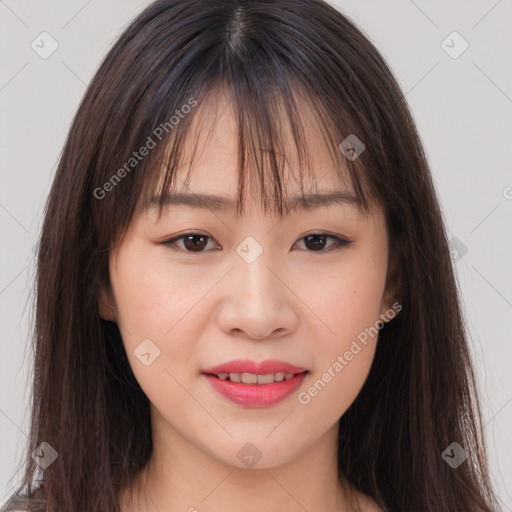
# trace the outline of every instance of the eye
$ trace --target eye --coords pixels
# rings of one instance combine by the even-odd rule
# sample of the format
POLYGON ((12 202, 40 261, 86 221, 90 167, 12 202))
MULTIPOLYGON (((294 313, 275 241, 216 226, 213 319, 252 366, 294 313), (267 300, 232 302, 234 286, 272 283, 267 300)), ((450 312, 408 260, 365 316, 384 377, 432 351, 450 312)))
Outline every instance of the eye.
POLYGON ((207 241, 213 238, 209 236, 201 233, 189 232, 169 240, 161 242, 164 245, 168 246, 171 250, 176 251, 185 250, 185 252, 204 252, 203 250, 207 245, 207 241), (176 246, 176 242, 183 240, 184 249, 179 248, 176 246))
POLYGON ((304 245, 309 249, 313 249, 307 252, 331 252, 329 251, 340 249, 349 245, 353 242, 342 238, 337 236, 324 233, 320 233, 318 234, 310 234, 305 236, 300 239, 300 241, 305 241, 304 245), (326 246, 327 242, 330 238, 334 242, 329 249, 323 250, 326 246))
MULTIPOLYGON (((166 246, 173 251, 183 251, 191 253, 195 252, 197 253, 204 252, 209 240, 214 240, 208 235, 196 232, 189 232, 160 243, 166 246), (177 242, 183 241, 183 246, 178 246, 177 242)), ((300 238, 299 241, 303 241, 309 252, 328 252, 346 247, 352 243, 352 241, 333 235, 325 233, 313 233, 300 238), (324 250, 329 239, 333 241, 330 248, 324 250)))

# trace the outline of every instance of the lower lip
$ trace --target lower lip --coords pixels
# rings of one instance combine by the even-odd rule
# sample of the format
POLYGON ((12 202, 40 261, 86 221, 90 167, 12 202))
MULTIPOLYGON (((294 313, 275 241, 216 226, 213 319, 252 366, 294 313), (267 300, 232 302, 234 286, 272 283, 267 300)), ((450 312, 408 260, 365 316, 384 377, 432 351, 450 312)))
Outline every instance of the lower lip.
POLYGON ((207 379, 215 390, 226 398, 239 405, 249 407, 266 407, 277 403, 283 400, 296 390, 306 377, 307 371, 294 376, 293 378, 270 384, 249 384, 237 383, 220 379, 212 375, 207 374, 203 374, 207 379))

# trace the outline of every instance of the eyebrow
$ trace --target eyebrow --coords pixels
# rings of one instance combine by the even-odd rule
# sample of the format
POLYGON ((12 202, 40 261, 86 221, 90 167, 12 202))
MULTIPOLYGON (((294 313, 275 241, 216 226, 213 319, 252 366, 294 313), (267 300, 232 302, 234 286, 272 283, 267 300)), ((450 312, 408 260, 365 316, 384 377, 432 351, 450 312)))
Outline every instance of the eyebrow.
MULTIPOLYGON (((360 208, 362 207, 362 202, 348 191, 339 190, 326 193, 298 195, 285 202, 289 211, 306 210, 334 205, 345 205, 360 208)), ((163 207, 178 206, 183 206, 200 209, 209 209, 215 211, 228 211, 234 209, 234 202, 231 198, 224 196, 210 194, 194 193, 176 193, 172 194, 164 194, 163 207)), ((160 195, 154 195, 151 199, 147 209, 150 210, 157 208, 162 196, 160 195)))

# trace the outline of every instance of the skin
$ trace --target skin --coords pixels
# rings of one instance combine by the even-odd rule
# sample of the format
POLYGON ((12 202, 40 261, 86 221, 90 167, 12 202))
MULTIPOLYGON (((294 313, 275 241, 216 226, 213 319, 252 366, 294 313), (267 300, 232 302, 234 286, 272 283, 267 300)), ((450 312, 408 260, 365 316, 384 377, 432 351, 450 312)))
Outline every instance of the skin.
MULTIPOLYGON (((283 219, 262 212, 254 192, 247 199, 245 215, 237 219, 229 213, 172 206, 158 221, 154 211, 137 214, 120 244, 110 254, 110 273, 113 295, 100 295, 100 315, 119 324, 131 368, 150 402, 154 454, 136 482, 142 486, 138 505, 128 500, 138 498, 126 489, 120 495, 122 511, 270 511, 357 510, 338 481, 336 461, 338 421, 362 389, 373 359, 378 336, 368 338, 368 343, 307 405, 299 402, 297 394, 308 390, 350 347, 359 334, 377 322, 392 307, 392 294, 385 287, 388 265, 388 237, 383 212, 376 207, 370 216, 362 217, 352 205, 333 205, 291 214, 283 219), (264 408, 248 408, 234 404, 217 393, 201 373, 202 369, 238 358, 255 360, 278 359, 306 368, 310 372, 298 390, 280 403, 264 408), (195 230, 210 237, 203 252, 187 252, 184 239, 176 241, 177 253, 159 242, 195 230), (236 247, 249 235, 263 247, 263 253, 250 265, 236 253, 236 247), (305 235, 329 233, 354 241, 336 251, 334 239, 327 239, 324 250, 306 245, 305 235), (135 356, 134 349, 147 337, 160 349, 160 356, 147 367, 135 356), (253 468, 246 468, 236 454, 247 442, 252 442, 263 456, 253 468)), ((236 137, 233 113, 226 102, 217 119, 210 139, 202 138, 203 152, 195 161, 187 192, 220 194, 234 199, 236 192, 236 137)), ((313 115, 303 106, 307 140, 311 144, 316 183, 309 182, 305 191, 330 191, 342 188, 313 115)), ((374 502, 356 491, 361 511, 379 511, 374 502)), ((213 110, 203 109, 202 120, 213 120, 213 110)), ((300 189, 290 184, 288 193, 292 195, 300 189)), ((291 170, 295 161, 288 155, 291 170)))

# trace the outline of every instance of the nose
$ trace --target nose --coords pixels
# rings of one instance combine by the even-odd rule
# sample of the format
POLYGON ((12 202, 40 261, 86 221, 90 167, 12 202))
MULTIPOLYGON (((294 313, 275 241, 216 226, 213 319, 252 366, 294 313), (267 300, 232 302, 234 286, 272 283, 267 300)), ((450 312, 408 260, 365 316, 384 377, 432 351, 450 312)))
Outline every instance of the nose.
POLYGON ((228 273, 222 287, 223 294, 217 318, 219 328, 228 335, 255 340, 263 340, 285 336, 295 331, 298 321, 294 301, 299 301, 293 293, 293 283, 287 282, 292 279, 283 266, 264 251, 256 260, 249 263, 237 254, 234 258, 232 270, 228 273))

